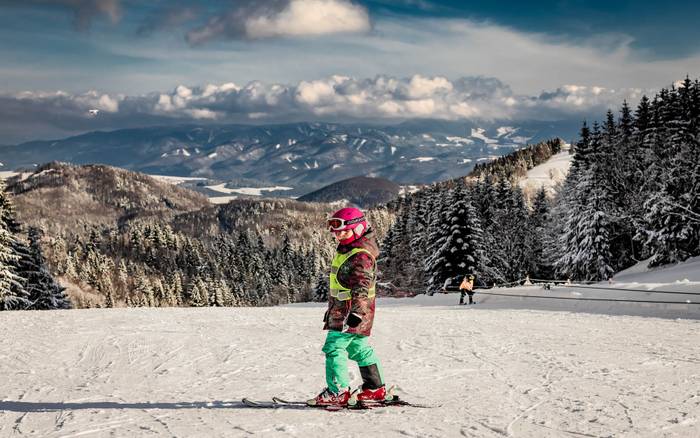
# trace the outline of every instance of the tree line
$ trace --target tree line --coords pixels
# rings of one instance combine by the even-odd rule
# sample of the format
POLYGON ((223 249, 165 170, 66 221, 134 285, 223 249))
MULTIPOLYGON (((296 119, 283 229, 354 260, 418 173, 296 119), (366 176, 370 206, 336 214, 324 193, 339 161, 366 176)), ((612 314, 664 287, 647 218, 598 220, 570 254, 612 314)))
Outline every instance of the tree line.
POLYGON ((678 262, 700 254, 700 83, 687 78, 681 85, 661 90, 652 100, 644 96, 634 112, 624 101, 617 116, 610 110, 602 123, 583 123, 578 139, 572 148, 572 164, 566 179, 553 196, 540 189, 530 206, 525 200, 521 189, 513 181, 535 162, 529 157, 548 157, 559 151, 558 142, 549 142, 517 152, 495 162, 478 166, 470 177, 433 185, 390 204, 397 217, 383 242, 380 264, 382 278, 400 288, 431 293, 469 273, 476 274, 479 284, 488 285, 517 281, 529 275, 535 278, 601 281, 642 260, 649 260, 649 266, 678 262))

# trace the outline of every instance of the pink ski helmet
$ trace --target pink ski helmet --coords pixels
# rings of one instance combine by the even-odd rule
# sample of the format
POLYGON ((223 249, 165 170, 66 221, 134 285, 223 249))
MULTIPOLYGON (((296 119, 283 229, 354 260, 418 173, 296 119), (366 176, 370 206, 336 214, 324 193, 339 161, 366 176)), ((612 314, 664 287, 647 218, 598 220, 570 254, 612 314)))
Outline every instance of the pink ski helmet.
POLYGON ((351 229, 356 238, 362 236, 368 227, 367 222, 362 211, 356 208, 346 207, 337 211, 330 216, 327 221, 327 227, 331 232, 340 231, 351 229))

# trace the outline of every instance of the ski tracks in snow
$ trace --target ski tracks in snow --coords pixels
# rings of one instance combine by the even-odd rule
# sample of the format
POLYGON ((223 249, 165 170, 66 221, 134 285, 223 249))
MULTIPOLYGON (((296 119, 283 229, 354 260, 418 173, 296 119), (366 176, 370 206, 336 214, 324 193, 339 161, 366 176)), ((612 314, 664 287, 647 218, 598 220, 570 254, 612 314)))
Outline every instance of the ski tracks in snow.
MULTIPOLYGON (((399 394, 408 401, 441 405, 433 410, 392 407, 360 412, 323 412, 303 410, 250 410, 235 401, 243 397, 305 399, 324 386, 322 307, 289 307, 243 309, 110 309, 54 312, 4 312, 0 314, 6 333, 0 353, 0 375, 7 376, 0 408, 0 436, 85 437, 118 436, 225 436, 320 437, 341 429, 346 436, 482 437, 693 436, 700 418, 700 346, 696 339, 700 323, 692 321, 534 311, 398 306, 378 309, 371 342, 382 362, 387 383, 397 385, 399 394)), ((356 366, 349 364, 354 386, 361 382, 356 366)))

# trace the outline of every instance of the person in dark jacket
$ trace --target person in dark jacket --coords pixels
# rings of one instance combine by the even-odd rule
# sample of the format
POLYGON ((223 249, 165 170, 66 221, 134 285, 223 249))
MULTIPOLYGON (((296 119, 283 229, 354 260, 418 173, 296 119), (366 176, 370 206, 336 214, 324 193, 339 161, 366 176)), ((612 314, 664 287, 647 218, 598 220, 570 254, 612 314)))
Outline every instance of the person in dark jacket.
POLYGON ((370 228, 362 212, 355 208, 343 208, 332 215, 328 220, 328 228, 338 242, 336 253, 331 266, 328 309, 324 317, 324 328, 328 333, 322 350, 326 357, 326 388, 315 398, 308 401, 310 405, 341 406, 358 401, 382 400, 387 396, 380 363, 372 348, 367 342, 372 330, 375 310, 375 292, 376 262, 379 252, 374 233, 370 228), (363 381, 362 387, 350 394, 347 358, 357 362, 363 381))

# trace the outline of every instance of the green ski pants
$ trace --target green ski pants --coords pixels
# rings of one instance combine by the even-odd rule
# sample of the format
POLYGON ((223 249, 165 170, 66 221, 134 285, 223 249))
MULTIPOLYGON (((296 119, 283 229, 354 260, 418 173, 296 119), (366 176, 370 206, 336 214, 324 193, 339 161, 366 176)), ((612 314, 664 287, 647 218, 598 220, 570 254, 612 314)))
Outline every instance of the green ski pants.
POLYGON ((356 362, 360 368, 372 365, 376 365, 382 382, 384 382, 381 366, 378 359, 371 346, 368 345, 368 337, 360 335, 329 330, 322 350, 326 356, 326 380, 328 388, 334 392, 338 392, 340 388, 349 388, 349 378, 347 362, 348 358, 356 362))

